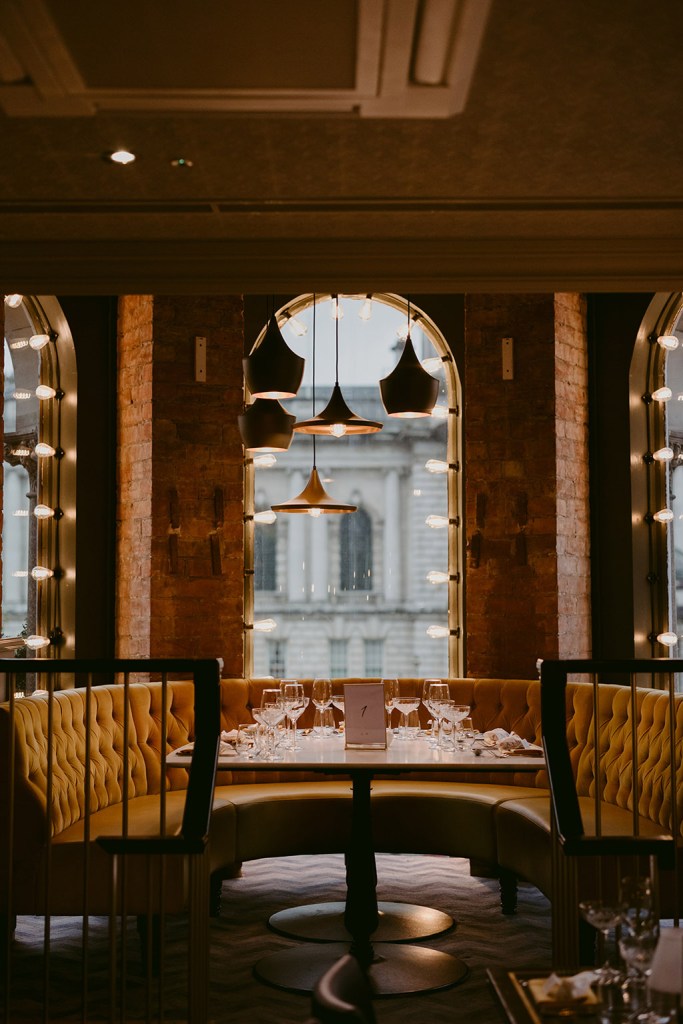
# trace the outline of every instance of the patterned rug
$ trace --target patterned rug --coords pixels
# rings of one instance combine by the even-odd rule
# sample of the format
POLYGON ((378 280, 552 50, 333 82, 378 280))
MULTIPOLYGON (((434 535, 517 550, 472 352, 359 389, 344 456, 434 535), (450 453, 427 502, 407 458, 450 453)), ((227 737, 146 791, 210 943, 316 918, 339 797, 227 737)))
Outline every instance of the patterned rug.
MULTIPOLYGON (((445 910, 457 920, 457 927, 451 932, 420 944, 460 957, 471 968, 467 979, 457 986, 434 993, 378 999, 375 1004, 379 1024, 406 1022, 413 1024, 500 1024, 501 1012, 487 983, 486 966, 550 967, 550 913, 548 901, 532 886, 520 886, 519 909, 515 917, 505 917, 500 913, 497 881, 470 877, 468 861, 446 857, 378 855, 378 899, 389 901, 415 902, 445 910)), ((271 988, 255 979, 251 968, 263 955, 298 944, 269 931, 266 921, 272 913, 295 905, 345 898, 344 865, 342 856, 274 858, 245 864, 243 877, 224 883, 222 915, 211 924, 210 1013, 211 1024, 300 1024, 307 1019, 311 998, 271 988)), ((158 1020, 158 991, 148 996, 140 974, 138 938, 132 925, 129 931, 125 1007, 111 1019, 108 983, 109 943, 106 919, 92 919, 88 958, 88 1012, 84 1019, 81 1013, 82 953, 80 920, 53 918, 51 936, 49 1021, 158 1020)), ((43 967, 41 919, 20 918, 12 959, 12 994, 9 1020, 14 1024, 37 1024, 42 1018, 43 967)), ((163 1021, 184 1022, 186 1001, 187 928, 184 919, 169 920, 163 978, 163 1021)))

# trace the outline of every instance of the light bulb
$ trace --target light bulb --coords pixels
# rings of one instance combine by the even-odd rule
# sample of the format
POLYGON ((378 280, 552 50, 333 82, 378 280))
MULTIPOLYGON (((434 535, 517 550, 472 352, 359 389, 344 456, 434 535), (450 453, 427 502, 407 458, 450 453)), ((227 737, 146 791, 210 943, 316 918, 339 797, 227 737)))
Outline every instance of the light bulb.
POLYGON ((444 638, 449 636, 449 631, 448 627, 439 625, 430 625, 425 632, 432 638, 444 638))
POLYGON ((671 461, 674 457, 674 451, 668 447, 664 447, 659 449, 653 453, 653 458, 655 461, 666 462, 671 461))
POLYGON ((29 346, 29 339, 18 339, 18 340, 11 342, 9 347, 13 350, 19 350, 25 348, 29 346))
POLYGON ((277 463, 277 459, 275 455, 271 453, 262 453, 254 455, 253 460, 253 466, 261 468, 270 468, 277 463))
POLYGON ((671 399, 672 395, 672 390, 667 386, 659 388, 652 392, 651 397, 654 401, 665 402, 671 399))
POLYGON ((338 437, 344 436, 347 432, 347 428, 345 424, 341 423, 335 423, 330 426, 330 432, 333 436, 338 437))
POLYGON ((29 391, 23 391, 17 390, 13 392, 12 397, 16 400, 26 400, 32 398, 32 393, 29 391))
POLYGON ((449 525, 449 521, 448 517, 431 514, 425 520, 425 524, 429 527, 435 529, 445 528, 449 525))
POLYGON ((321 513, 321 509, 316 507, 311 507, 313 508, 308 509, 308 515, 315 518, 320 517, 321 513))
POLYGON ((258 512, 255 513, 253 518, 255 522, 267 524, 271 524, 276 521, 277 517, 276 513, 271 509, 258 512))
POLYGON ((28 457, 31 453, 31 449, 24 447, 20 447, 11 449, 11 454, 18 457, 28 457))
POLYGON ((108 157, 111 162, 122 165, 127 165, 135 161, 136 157, 132 152, 124 150, 117 150, 110 153, 108 157))
POLYGON ((36 456, 43 458, 55 456, 55 449, 50 445, 45 442, 39 442, 34 449, 36 456))
POLYGON ((678 636, 675 632, 667 631, 660 634, 658 634, 656 638, 658 642, 667 647, 672 647, 676 645, 678 641, 678 636))
POLYGON ((338 320, 342 319, 344 316, 344 311, 339 299, 339 296, 332 296, 332 318, 338 320))
POLYGON ((53 517, 55 513, 53 508, 44 504, 37 504, 33 511, 34 516, 39 519, 47 519, 53 517))
POLYGON ((28 577, 28 570, 17 570, 12 572, 12 576, 16 578, 24 578, 28 577))
POLYGON ((47 385, 40 384, 36 387, 35 396, 41 400, 47 400, 55 397, 56 393, 55 389, 47 385))
POLYGON ((443 360, 438 356, 424 358, 421 362, 422 367, 430 374, 436 374, 443 368, 443 360))
POLYGON ((662 523, 666 523, 670 522, 674 520, 674 512, 667 508, 660 510, 653 515, 653 519, 658 522, 662 523))
POLYGON ((14 294, 10 295, 5 295, 4 300, 6 305, 10 308, 18 308, 21 304, 23 300, 23 296, 18 294, 14 294))
POLYGON ((371 318, 372 314, 372 299, 371 295, 367 295, 362 305, 358 315, 361 320, 367 321, 371 318))
POLYGON ((13 517, 28 517, 29 513, 27 509, 16 509, 13 513, 13 517))
POLYGON ((275 620, 271 618, 255 621, 253 624, 253 630, 257 632, 271 632, 278 626, 275 620))
POLYGON ((29 344, 31 348, 37 351, 48 345, 50 339, 48 334, 34 334, 29 339, 29 344))
POLYGON ((673 335, 662 335, 657 338, 657 343, 666 350, 675 350, 679 345, 679 339, 673 335))
POLYGON ((438 404, 433 407, 431 415, 435 417, 444 419, 448 417, 449 413, 449 409, 446 405, 438 404))
POLYGON ((446 461, 433 459, 429 459, 425 464, 425 469, 432 474, 446 474, 449 468, 449 464, 446 461))
POLYGON ((27 637, 25 645, 34 650, 42 649, 50 645, 50 641, 49 638, 39 635, 34 634, 27 637))
POLYGON ((53 570, 43 566, 35 566, 31 571, 31 575, 34 580, 43 580, 48 579, 54 576, 53 570))
POLYGON ((442 571, 432 570, 427 573, 426 579, 433 585, 447 583, 450 577, 448 573, 442 571))
POLYGON ((296 337, 300 337, 305 336, 308 332, 307 326, 291 314, 285 314, 285 323, 292 334, 296 337))

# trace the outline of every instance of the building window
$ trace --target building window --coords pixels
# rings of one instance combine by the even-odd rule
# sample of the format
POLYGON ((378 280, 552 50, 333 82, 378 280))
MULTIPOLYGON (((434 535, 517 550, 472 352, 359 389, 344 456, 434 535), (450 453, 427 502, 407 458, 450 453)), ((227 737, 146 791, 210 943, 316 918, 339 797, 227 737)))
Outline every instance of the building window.
POLYGON ((268 653, 269 675, 275 678, 280 678, 286 676, 286 641, 280 640, 268 640, 268 653))
POLYGON ((74 649, 76 372, 73 341, 56 300, 11 295, 5 297, 4 310, 3 513, 2 536, 2 652, 25 649, 28 656, 48 657, 73 656, 74 649))
POLYGON ((348 641, 345 639, 330 639, 330 678, 343 678, 348 676, 348 641))
MULTIPOLYGON (((271 620, 277 635, 287 635, 289 671, 302 677, 315 676, 327 660, 326 638, 331 634, 346 647, 341 675, 443 676, 462 674, 461 620, 463 564, 461 466, 460 387, 454 357, 443 335, 427 313, 397 295, 349 296, 315 296, 316 347, 315 399, 312 384, 313 295, 307 294, 286 303, 276 315, 286 343, 307 361, 298 395, 281 403, 299 422, 323 411, 337 378, 345 401, 356 415, 383 425, 376 433, 316 437, 316 467, 325 490, 334 500, 358 506, 352 514, 289 514, 278 510, 276 525, 261 526, 257 519, 246 534, 247 588, 253 579, 253 621, 271 620), (438 380, 438 396, 432 414, 413 418, 388 416, 377 383, 392 372, 405 348, 410 311, 410 340, 425 370, 438 380), (359 617, 372 614, 373 632, 385 638, 380 669, 359 638, 359 617), (267 531, 277 531, 277 551, 263 543, 267 531)), ((313 437, 297 431, 288 450, 254 457, 248 464, 247 479, 256 508, 264 509, 284 502, 304 491, 313 466, 313 437)), ((267 665, 267 637, 257 630, 246 630, 246 671, 265 672, 267 665)), ((257 298, 244 300, 246 309, 262 311, 257 298)))
POLYGON ((372 570, 372 525, 370 517, 363 508, 359 507, 354 514, 344 516, 340 524, 340 590, 345 591, 365 591, 373 589, 372 570))
POLYGON ((384 641, 381 639, 366 639, 364 643, 365 676, 370 677, 382 677, 383 671, 384 641))

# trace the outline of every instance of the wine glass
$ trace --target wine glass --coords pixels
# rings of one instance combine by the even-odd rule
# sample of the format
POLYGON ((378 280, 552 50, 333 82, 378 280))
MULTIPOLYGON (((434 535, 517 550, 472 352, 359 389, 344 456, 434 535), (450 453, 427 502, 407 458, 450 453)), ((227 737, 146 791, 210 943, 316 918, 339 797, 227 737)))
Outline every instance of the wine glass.
POLYGON ((305 696, 303 685, 296 680, 282 680, 280 687, 280 692, 285 713, 288 720, 291 724, 289 750, 302 749, 297 743, 297 722, 309 703, 309 699, 305 696))
POLYGON ((258 718, 254 715, 257 721, 261 721, 269 730, 269 749, 266 755, 266 760, 281 760, 282 755, 278 754, 276 733, 277 727, 285 717, 285 710, 279 689, 271 688, 263 689, 258 718))
POLYGON ((443 735, 444 730, 440 727, 440 744, 443 749, 455 750, 455 731, 459 723, 471 714, 469 705, 462 705, 458 704, 453 700, 447 700, 438 700, 437 707, 440 719, 444 720, 452 726, 447 737, 443 735))
MULTIPOLYGON (((606 947, 610 931, 623 921, 621 906, 595 899, 582 901, 579 904, 579 909, 583 918, 593 927, 603 935, 606 947)), ((620 973, 611 966, 608 956, 604 964, 594 972, 598 975, 598 983, 609 983, 620 973)))
POLYGON ((409 715, 413 712, 418 710, 420 702, 420 696, 409 697, 407 696, 400 696, 393 701, 393 706, 399 710, 401 716, 399 724, 399 738, 405 740, 418 738, 410 732, 408 727, 409 715))
POLYGON ((462 749, 470 752, 473 746, 476 734, 474 727, 472 717, 466 716, 459 724, 459 743, 462 749))
POLYGON ((343 725, 344 709, 344 694, 333 694, 331 700, 332 704, 340 713, 341 717, 339 727, 341 731, 343 725))
POLYGON ((387 714, 387 727, 391 729, 391 713, 395 705, 395 701, 399 696, 399 682, 397 678, 385 678, 381 680, 384 688, 385 707, 387 714))
POLYGON ((319 735, 324 734, 326 730, 325 724, 325 711, 332 706, 332 687, 330 678, 316 677, 313 682, 312 687, 312 700, 316 710, 314 725, 314 733, 319 735))
POLYGON ((449 695, 449 689, 448 684, 439 679, 425 679, 423 684, 422 701, 433 720, 431 734, 429 743, 431 747, 436 747, 438 742, 439 719, 438 706, 438 701, 448 699, 449 695))

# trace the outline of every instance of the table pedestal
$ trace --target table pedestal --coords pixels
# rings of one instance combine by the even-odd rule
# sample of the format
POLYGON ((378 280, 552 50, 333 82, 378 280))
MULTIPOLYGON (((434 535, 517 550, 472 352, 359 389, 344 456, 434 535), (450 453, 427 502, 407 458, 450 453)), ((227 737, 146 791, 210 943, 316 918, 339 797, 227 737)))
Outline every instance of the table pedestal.
MULTIPOLYGON (((318 942, 328 942, 351 941, 351 936, 344 924, 345 903, 340 902, 328 902, 305 905, 287 909, 272 915, 268 923, 270 928, 278 934, 288 937, 318 942)), ((453 918, 441 911, 427 907, 394 902, 378 902, 378 925, 373 934, 373 941, 386 942, 406 942, 438 936, 450 931, 455 925, 453 918)))
MULTIPOLYGON (((381 943, 374 945, 374 955, 367 972, 373 994, 377 996, 396 996, 430 992, 450 987, 464 981, 470 971, 463 961, 442 952, 419 946, 381 943)), ((253 973, 263 982, 288 991, 297 992, 311 992, 322 975, 342 956, 350 950, 347 944, 327 943, 323 945, 291 948, 268 955, 256 963, 253 973)))

